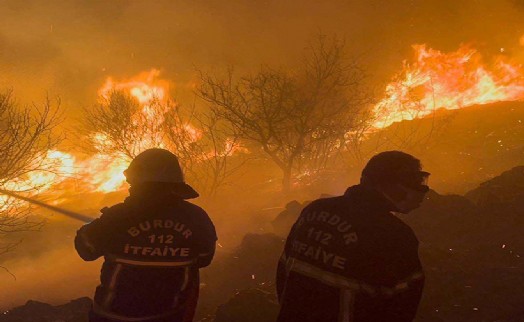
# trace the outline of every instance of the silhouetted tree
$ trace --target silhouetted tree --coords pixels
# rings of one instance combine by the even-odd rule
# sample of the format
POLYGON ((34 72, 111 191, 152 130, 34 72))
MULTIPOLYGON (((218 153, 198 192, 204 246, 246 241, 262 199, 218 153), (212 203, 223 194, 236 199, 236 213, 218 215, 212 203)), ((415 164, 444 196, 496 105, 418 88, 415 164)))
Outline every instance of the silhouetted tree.
MULTIPOLYGON (((0 189, 8 191, 17 191, 34 192, 38 190, 38 183, 27 180, 28 176, 37 171, 54 171, 53 165, 48 163, 47 152, 58 144, 60 137, 54 136, 52 132, 61 120, 59 105, 60 101, 56 102, 57 107, 53 109, 51 100, 47 98, 41 106, 34 105, 22 106, 13 97, 11 89, 0 93, 0 189)), ((10 233, 37 229, 42 226, 42 221, 33 219, 30 215, 30 209, 27 205, 5 195, 0 195, 0 238, 10 233)), ((17 244, 2 240, 0 244, 0 254, 7 252, 17 244)))
POLYGON ((185 171, 203 194, 214 197, 221 187, 228 183, 228 179, 248 160, 245 148, 240 145, 238 133, 232 129, 213 111, 209 111, 196 113, 194 108, 184 116, 179 109, 174 109, 165 115, 165 132, 169 143, 177 153, 183 161, 185 171))
POLYGON ((367 99, 364 84, 365 73, 356 60, 347 58, 344 42, 335 37, 330 39, 320 34, 310 45, 306 56, 297 70, 289 71, 264 66, 255 74, 235 79, 231 68, 225 77, 201 73, 201 85, 197 90, 198 96, 209 103, 213 111, 239 133, 239 137, 261 151, 281 170, 283 191, 289 190, 293 178, 304 171, 315 172, 325 168, 344 147, 347 133, 358 129, 366 124, 362 120, 367 114, 362 112, 366 107, 367 99))
POLYGON ((86 109, 84 119, 85 127, 92 144, 96 151, 130 159, 146 149, 156 147, 166 148, 178 155, 181 164, 189 180, 203 195, 214 196, 227 180, 243 163, 243 158, 233 158, 233 153, 239 150, 238 137, 234 131, 230 131, 213 112, 198 112, 194 106, 187 109, 171 100, 162 100, 155 98, 145 104, 141 104, 132 96, 122 91, 115 91, 110 93, 91 109, 86 109))
POLYGON ((121 155, 131 159, 144 150, 148 148, 162 146, 164 142, 164 133, 163 129, 164 125, 163 115, 170 109, 175 108, 171 102, 162 102, 158 99, 154 98, 145 106, 140 104, 136 98, 121 90, 117 91, 115 90, 100 98, 98 103, 91 108, 85 110, 83 121, 85 126, 84 129, 87 133, 94 148, 98 152, 121 155))

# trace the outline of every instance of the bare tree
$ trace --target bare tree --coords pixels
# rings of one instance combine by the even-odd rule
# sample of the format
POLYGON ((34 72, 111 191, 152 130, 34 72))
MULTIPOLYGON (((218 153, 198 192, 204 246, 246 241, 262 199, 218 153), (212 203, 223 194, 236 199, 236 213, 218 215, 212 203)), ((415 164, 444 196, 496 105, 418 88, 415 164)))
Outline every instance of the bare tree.
POLYGON ((365 108, 366 97, 363 86, 364 72, 357 62, 346 57, 344 42, 335 37, 330 39, 320 34, 310 46, 302 65, 298 70, 291 72, 264 66, 256 74, 235 79, 231 68, 225 77, 217 77, 209 74, 201 73, 201 85, 197 91, 199 97, 208 102, 215 113, 228 122, 239 134, 240 138, 260 149, 282 171, 282 185, 284 192, 290 189, 292 180, 297 174, 305 171, 316 172, 327 166, 328 162, 343 148, 346 133, 361 125, 359 118, 366 115, 360 112, 365 108))
POLYGON ((101 97, 99 102, 90 109, 84 109, 84 129, 87 133, 92 145, 96 151, 111 154, 120 154, 128 158, 132 158, 145 149, 162 145, 164 141, 163 130, 164 123, 163 116, 168 110, 173 108, 171 101, 163 102, 157 98, 153 98, 147 105, 141 105, 138 100, 129 94, 123 91, 112 91, 105 97, 101 97))
POLYGON ((180 155, 186 171, 194 183, 203 194, 214 197, 222 186, 228 183, 228 179, 247 161, 245 150, 240 144, 238 135, 233 129, 229 128, 217 114, 211 111, 196 113, 194 108, 183 116, 179 108, 166 114, 166 134, 173 149, 180 155))
MULTIPOLYGON (((53 136, 53 131, 61 120, 59 98, 56 102, 57 107, 53 109, 51 101, 48 97, 42 105, 22 106, 16 102, 12 94, 12 89, 0 93, 0 189, 11 191, 37 192, 39 184, 27 180, 27 176, 38 171, 54 171, 53 165, 48 163, 46 156, 49 150, 55 147, 60 141, 60 136, 53 136)), ((31 230, 40 228, 43 222, 32 218, 30 208, 25 204, 4 195, 0 195, 0 237, 10 233, 31 230)), ((0 243, 0 254, 9 251, 16 243, 0 243)))
POLYGON ((93 147, 97 151, 131 159, 147 148, 160 147, 166 148, 178 155, 181 164, 189 180, 203 195, 214 196, 223 185, 227 183, 227 179, 243 164, 242 158, 233 158, 233 152, 239 149, 238 139, 234 132, 228 130, 213 113, 205 114, 197 111, 194 105, 188 109, 170 100, 161 100, 154 98, 146 104, 141 104, 133 97, 123 91, 114 91, 91 109, 86 109, 84 119, 84 131, 87 131, 93 147))

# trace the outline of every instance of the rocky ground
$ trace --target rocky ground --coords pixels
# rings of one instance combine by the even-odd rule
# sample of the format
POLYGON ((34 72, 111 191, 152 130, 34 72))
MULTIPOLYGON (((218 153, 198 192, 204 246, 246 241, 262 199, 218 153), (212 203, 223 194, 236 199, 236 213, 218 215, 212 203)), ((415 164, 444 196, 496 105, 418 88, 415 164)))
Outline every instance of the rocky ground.
POLYGON ((55 306, 35 301, 28 301, 25 305, 15 308, 0 315, 0 321, 5 322, 88 322, 87 313, 92 303, 91 299, 87 298, 80 298, 63 305, 55 306))
MULTIPOLYGON (((487 182, 463 196, 455 195, 441 195, 432 191, 421 208, 403 219, 413 227, 421 242, 420 252, 427 276, 427 282, 417 321, 433 322, 454 321, 487 321, 510 322, 524 321, 524 240, 521 235, 524 230, 524 167, 517 167, 487 182)), ((232 322, 274 322, 278 307, 274 292, 275 266, 283 246, 283 237, 272 234, 247 234, 237 249, 217 259, 211 267, 202 272, 202 291, 197 321, 232 322)), ((57 306, 31 301, 0 316, 0 322, 53 322, 86 321, 85 315, 90 305, 90 299, 82 298, 63 305, 57 306)))

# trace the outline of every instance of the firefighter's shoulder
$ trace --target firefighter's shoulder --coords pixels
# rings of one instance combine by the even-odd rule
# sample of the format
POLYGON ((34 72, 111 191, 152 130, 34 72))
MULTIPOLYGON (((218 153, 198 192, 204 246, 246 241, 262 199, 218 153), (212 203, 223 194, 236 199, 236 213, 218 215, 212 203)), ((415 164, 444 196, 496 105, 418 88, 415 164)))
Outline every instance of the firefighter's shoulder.
POLYGON ((107 206, 100 209, 100 219, 105 220, 110 220, 115 219, 119 217, 124 216, 129 212, 129 206, 124 203, 119 203, 112 206, 107 206))
POLYGON ((418 257, 418 253, 419 241, 413 229, 409 226, 400 218, 396 214, 390 213, 390 214, 382 216, 376 218, 372 225, 371 236, 374 236, 375 241, 380 247, 383 252, 390 253, 385 257, 389 257, 392 254, 403 254, 403 256, 412 257, 418 257))
POLYGON ((325 210, 329 209, 336 208, 342 205, 344 201, 344 197, 342 196, 334 196, 336 197, 320 198, 315 200, 310 203, 304 208, 303 212, 306 212, 314 210, 325 210))
POLYGON ((209 218, 208 214, 207 213, 204 209, 199 206, 185 200, 181 200, 179 204, 179 207, 183 209, 186 212, 191 213, 191 215, 196 216, 196 219, 202 219, 209 218))
POLYGON ((189 214, 192 219, 192 222, 196 224, 201 229, 208 232, 212 234, 216 234, 214 225, 210 217, 206 211, 202 208, 192 203, 183 199, 179 205, 185 213, 189 214))
POLYGON ((407 224, 395 213, 390 213, 390 215, 385 217, 386 219, 387 217, 387 225, 389 230, 398 235, 401 235, 407 238, 411 239, 415 239, 418 244, 418 240, 416 237, 415 233, 411 227, 407 224))

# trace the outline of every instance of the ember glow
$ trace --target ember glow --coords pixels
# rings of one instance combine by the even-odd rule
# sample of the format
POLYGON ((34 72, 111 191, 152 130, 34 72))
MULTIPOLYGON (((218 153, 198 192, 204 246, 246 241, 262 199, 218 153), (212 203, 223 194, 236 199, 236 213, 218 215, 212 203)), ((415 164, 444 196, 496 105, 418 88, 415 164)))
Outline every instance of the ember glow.
POLYGON ((479 51, 470 46, 464 45, 454 52, 446 53, 429 48, 425 45, 413 45, 415 59, 412 64, 404 60, 403 69, 386 88, 385 96, 374 108, 376 119, 374 124, 376 128, 384 128, 395 122, 424 117, 441 108, 452 110, 478 104, 486 104, 501 101, 515 101, 524 99, 524 73, 522 65, 514 62, 503 56, 496 57, 489 63, 485 61, 479 51))
MULTIPOLYGON (((55 150, 51 150, 37 162, 41 170, 29 172, 24 176, 6 184, 4 188, 13 191, 35 191, 39 193, 45 192, 62 184, 67 188, 67 180, 74 181, 75 190, 93 192, 109 192, 121 190, 125 185, 125 177, 123 173, 127 167, 130 160, 124 155, 95 154, 85 158, 76 157, 66 152, 55 150)), ((169 88, 167 81, 157 79, 159 75, 159 70, 154 69, 141 73, 130 79, 119 82, 109 77, 98 92, 100 98, 104 99, 114 90, 125 91, 137 99, 142 108, 133 120, 135 122, 161 122, 162 115, 157 115, 151 107, 155 100, 164 101, 169 88)), ((102 133, 94 133, 91 138, 93 142, 101 147, 111 144, 110 139, 102 133)), ((153 139, 145 137, 141 145, 147 148, 152 147, 155 143, 153 139)), ((0 203, 6 205, 8 198, 1 195, 0 203)))

